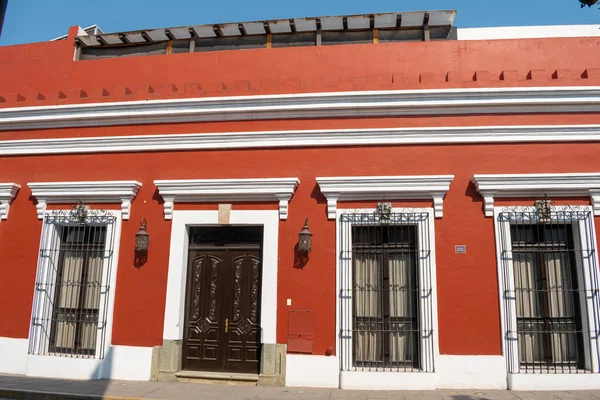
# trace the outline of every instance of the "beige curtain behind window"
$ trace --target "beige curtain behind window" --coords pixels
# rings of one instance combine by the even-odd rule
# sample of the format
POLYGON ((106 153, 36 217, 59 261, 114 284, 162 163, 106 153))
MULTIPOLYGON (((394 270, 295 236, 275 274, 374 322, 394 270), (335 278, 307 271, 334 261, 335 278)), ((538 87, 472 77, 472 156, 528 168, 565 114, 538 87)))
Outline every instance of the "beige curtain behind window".
POLYGON ((98 252, 90 255, 88 262, 88 266, 86 284, 86 294, 83 302, 83 306, 89 316, 82 322, 81 331, 81 348, 91 350, 95 349, 98 330, 98 315, 100 303, 101 287, 102 280, 103 262, 102 254, 98 252))
POLYGON ((377 330, 383 328, 376 323, 376 318, 381 316, 381 305, 378 297, 381 281, 381 267, 379 261, 379 256, 375 254, 359 254, 355 254, 355 281, 354 300, 356 317, 372 317, 372 321, 366 320, 364 323, 358 322, 357 331, 354 337, 355 343, 355 361, 360 362, 371 362, 382 361, 381 346, 381 333, 377 330))
MULTIPOLYGON (((569 267, 569 261, 566 254, 562 253, 546 254, 546 262, 549 293, 549 312, 551 317, 556 318, 563 318, 568 317, 574 320, 574 309, 572 289, 569 267)), ((559 330, 559 333, 553 333, 551 337, 552 349, 552 357, 555 362, 575 361, 577 359, 576 354, 576 335, 566 333, 567 330, 575 328, 571 324, 564 321, 556 325, 553 330, 559 330)))
MULTIPOLYGON (((569 291, 567 275, 569 264, 566 256, 559 253, 544 254, 544 265, 549 293, 542 292, 542 288, 538 286, 537 258, 532 253, 514 253, 514 270, 517 319, 522 319, 519 323, 518 342, 520 361, 529 363, 545 361, 544 337, 542 332, 549 329, 541 322, 527 321, 528 318, 543 317, 541 299, 547 296, 549 316, 553 318, 574 316, 572 297, 569 291)), ((576 336, 563 333, 551 333, 552 360, 556 362, 561 362, 576 358, 576 336)), ((561 324, 560 331, 567 329, 567 324, 561 324)))
MULTIPOLYGON (((411 306, 409 300, 411 293, 409 283, 415 286, 415 282, 409 282, 409 277, 411 265, 410 254, 402 253, 404 254, 389 254, 389 292, 390 314, 391 318, 398 317, 410 318, 412 313, 411 306)), ((416 338, 412 331, 414 329, 410 321, 401 323, 392 323, 389 335, 390 351, 390 357, 392 362, 411 360, 414 358, 413 350, 416 338)))
MULTIPOLYGON (((356 254, 355 259, 355 288, 354 297, 356 317, 372 317, 370 326, 368 320, 364 322, 361 329, 359 328, 355 336, 356 361, 372 362, 383 361, 382 347, 384 334, 388 334, 389 342, 389 352, 391 361, 403 361, 415 359, 414 349, 418 335, 413 334, 414 327, 410 321, 397 323, 393 322, 388 333, 383 332, 381 302, 381 264, 379 255, 371 254, 356 254)), ((387 266, 389 275, 389 292, 383 295, 388 296, 390 317, 399 317, 410 318, 414 305, 408 301, 411 294, 409 284, 415 285, 415 282, 410 282, 409 277, 411 265, 411 254, 389 254, 389 262, 387 266)))
POLYGON ((77 309, 81 290, 83 266, 84 259, 82 254, 74 251, 64 251, 63 256, 62 272, 57 290, 60 290, 57 307, 62 310, 58 311, 55 333, 55 346, 62 348, 74 348, 77 321, 79 317, 78 313, 72 309, 77 309))
POLYGON ((90 350, 95 349, 98 330, 98 314, 100 303, 103 262, 103 254, 99 251, 88 256, 87 274, 83 283, 84 254, 80 252, 67 251, 63 252, 63 268, 60 282, 58 307, 63 310, 59 311, 55 331, 55 345, 60 348, 74 349, 75 345, 77 324, 80 323, 79 342, 80 348, 90 350), (78 310, 81 301, 83 309, 78 310))

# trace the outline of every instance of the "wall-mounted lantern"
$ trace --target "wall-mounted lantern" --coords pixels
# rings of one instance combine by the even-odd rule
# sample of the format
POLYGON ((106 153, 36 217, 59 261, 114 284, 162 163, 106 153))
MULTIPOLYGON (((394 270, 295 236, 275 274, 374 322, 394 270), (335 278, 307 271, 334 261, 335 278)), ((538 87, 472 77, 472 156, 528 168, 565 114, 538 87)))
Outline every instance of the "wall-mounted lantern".
POLYGON ((308 223, 308 217, 306 217, 305 223, 302 229, 299 234, 298 251, 302 253, 307 253, 311 251, 312 247, 312 234, 309 230, 308 223))
POLYGON ((146 218, 142 218, 140 222, 140 230, 136 234, 135 251, 139 253, 144 253, 148 252, 150 235, 147 231, 147 223, 145 219, 146 218))

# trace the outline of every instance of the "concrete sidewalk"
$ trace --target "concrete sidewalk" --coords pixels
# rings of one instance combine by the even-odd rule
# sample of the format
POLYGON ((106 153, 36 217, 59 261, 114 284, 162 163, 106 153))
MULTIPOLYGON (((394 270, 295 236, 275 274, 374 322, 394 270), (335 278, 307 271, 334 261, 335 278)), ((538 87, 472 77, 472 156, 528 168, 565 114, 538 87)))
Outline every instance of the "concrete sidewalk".
POLYGON ((82 381, 33 378, 16 375, 0 375, 0 399, 105 399, 167 399, 171 400, 196 399, 203 400, 214 399, 275 400, 279 399, 302 400, 332 400, 336 399, 365 400, 394 400, 413 399, 425 400, 434 399, 457 400, 511 399, 600 399, 600 391, 546 392, 526 392, 475 390, 404 391, 348 391, 336 389, 297 388, 277 387, 262 387, 239 385, 192 383, 140 382, 103 380, 105 381, 82 381))

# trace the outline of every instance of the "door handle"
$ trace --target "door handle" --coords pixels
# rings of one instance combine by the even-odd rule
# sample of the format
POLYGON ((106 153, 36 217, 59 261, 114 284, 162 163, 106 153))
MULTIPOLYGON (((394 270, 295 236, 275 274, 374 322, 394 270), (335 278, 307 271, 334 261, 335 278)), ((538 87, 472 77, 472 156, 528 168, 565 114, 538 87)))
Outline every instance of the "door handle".
POLYGON ((225 333, 229 332, 228 331, 229 326, 229 322, 228 318, 226 318, 225 323, 225 333))

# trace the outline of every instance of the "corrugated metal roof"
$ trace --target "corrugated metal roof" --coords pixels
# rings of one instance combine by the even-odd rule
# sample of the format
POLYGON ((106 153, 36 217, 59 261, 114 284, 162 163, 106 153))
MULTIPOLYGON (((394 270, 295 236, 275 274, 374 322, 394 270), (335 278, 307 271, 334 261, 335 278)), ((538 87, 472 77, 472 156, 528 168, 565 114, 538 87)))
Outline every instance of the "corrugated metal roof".
POLYGON ((189 39, 193 36, 197 38, 207 38, 291 33, 299 32, 334 31, 354 31, 372 29, 392 29, 415 28, 421 27, 426 23, 430 26, 451 26, 456 16, 456 10, 437 10, 433 11, 387 13, 299 18, 259 21, 213 24, 132 31, 128 32, 89 34, 78 36, 77 40, 85 46, 95 46, 137 43, 150 43, 176 39, 189 39))

